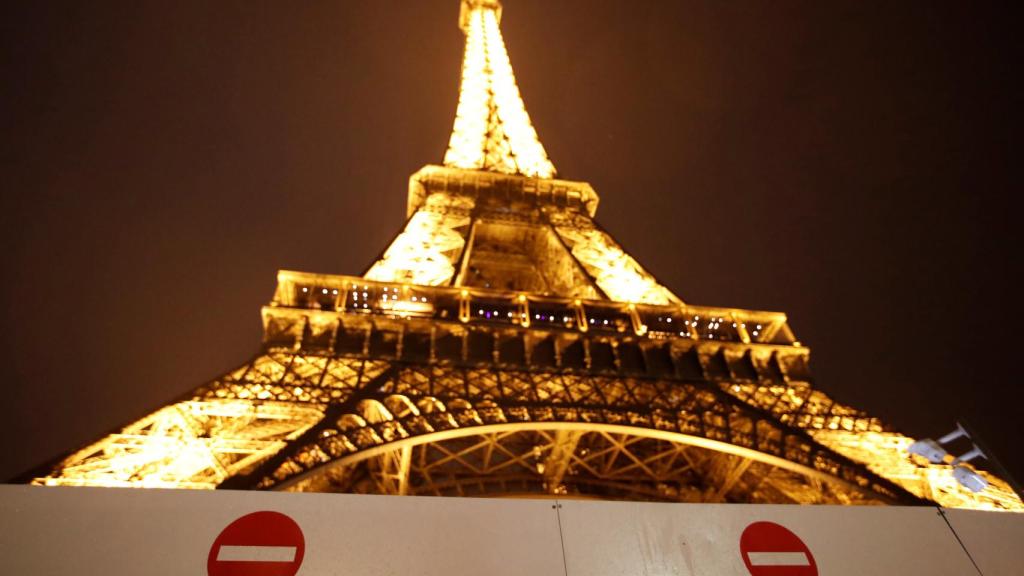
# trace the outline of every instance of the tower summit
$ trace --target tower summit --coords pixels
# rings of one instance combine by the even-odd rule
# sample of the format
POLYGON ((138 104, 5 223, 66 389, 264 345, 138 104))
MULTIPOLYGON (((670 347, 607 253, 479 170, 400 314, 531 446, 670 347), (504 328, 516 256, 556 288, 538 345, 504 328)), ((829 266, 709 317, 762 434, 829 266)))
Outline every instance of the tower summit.
POLYGON ((975 494, 958 485, 946 469, 906 453, 912 441, 866 413, 834 401, 811 384, 808 349, 796 340, 783 313, 690 305, 656 280, 594 221, 599 198, 589 183, 559 180, 526 112, 500 32, 501 5, 495 0, 462 0, 458 21, 466 41, 458 108, 443 165, 427 165, 409 178, 407 221, 384 252, 360 277, 281 271, 272 301, 262 309, 264 340, 255 357, 172 403, 35 473, 33 483, 49 485, 251 489, 462 496, 550 495, 661 501, 849 504, 935 502, 948 507, 1024 510, 1008 484, 984 471, 990 487, 975 494))
POLYGON ((462 0, 459 23, 466 36, 466 43, 458 108, 448 149, 443 164, 457 168, 492 171, 538 178, 553 178, 555 171, 531 123, 518 89, 499 26, 502 5, 496 0, 462 0))

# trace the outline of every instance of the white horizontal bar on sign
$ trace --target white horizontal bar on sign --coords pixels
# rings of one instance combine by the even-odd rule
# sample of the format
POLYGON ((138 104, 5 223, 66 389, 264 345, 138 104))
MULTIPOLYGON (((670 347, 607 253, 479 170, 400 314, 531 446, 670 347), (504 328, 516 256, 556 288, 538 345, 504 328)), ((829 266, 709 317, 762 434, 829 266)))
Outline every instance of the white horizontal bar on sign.
POLYGON ((294 562, 296 548, 292 546, 243 546, 221 545, 217 555, 217 561, 256 562, 294 562))
POLYGON ((807 556, 804 552, 749 552, 748 556, 751 566, 810 566, 807 556))

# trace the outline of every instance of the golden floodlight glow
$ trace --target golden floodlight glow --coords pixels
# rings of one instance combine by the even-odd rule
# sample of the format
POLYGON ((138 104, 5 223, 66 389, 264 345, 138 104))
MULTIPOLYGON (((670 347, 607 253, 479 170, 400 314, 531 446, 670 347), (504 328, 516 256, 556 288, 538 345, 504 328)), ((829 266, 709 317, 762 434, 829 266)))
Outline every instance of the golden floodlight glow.
POLYGON ((1007 482, 985 471, 978 471, 989 483, 989 487, 982 493, 974 493, 958 483, 952 474, 948 465, 930 463, 919 457, 911 455, 908 449, 915 439, 893 432, 871 431, 850 431, 839 429, 822 429, 809 432, 815 440, 841 454, 864 464, 873 471, 891 479, 915 495, 929 499, 947 508, 966 508, 980 510, 1024 510, 1021 501, 1007 482))
POLYGON ((364 276, 367 280, 408 283, 431 286, 442 285, 450 281, 455 272, 453 258, 463 250, 465 242, 461 233, 456 230, 468 226, 470 219, 464 208, 444 195, 435 194, 430 197, 426 207, 416 212, 409 220, 405 228, 396 238, 385 252, 382 258, 375 263, 364 276))
POLYGON ((173 403, 74 453, 33 480, 35 484, 212 489, 218 487, 387 494, 484 496, 541 495, 665 501, 833 504, 919 503, 919 497, 947 507, 1022 511, 1024 503, 1006 482, 980 470, 990 486, 977 494, 958 484, 947 465, 934 465, 906 451, 912 440, 886 427, 878 418, 837 402, 813 386, 808 350, 795 338, 783 313, 691 306, 662 285, 593 220, 599 199, 588 183, 558 180, 524 109, 498 26, 502 9, 498 0, 463 0, 459 24, 467 36, 459 105, 444 166, 426 166, 410 179, 407 223, 363 277, 281 271, 273 300, 262 309, 264 332, 261 352, 245 364, 194 390, 189 400, 173 403))
POLYGON ((540 178, 553 178, 555 171, 531 123, 520 94, 498 24, 499 3, 474 0, 464 0, 462 9, 466 44, 459 101, 449 146, 444 159, 444 165, 466 169, 487 170, 540 178))
POLYGON ((59 474, 37 479, 36 483, 47 485, 212 489, 229 477, 269 457, 320 420, 323 411, 320 407, 286 404, 256 404, 243 400, 185 401, 166 407, 72 455, 64 461, 59 474))
POLYGON ((609 298, 616 301, 660 305, 682 302, 670 291, 661 285, 630 256, 623 251, 609 236, 591 224, 566 218, 562 220, 554 219, 555 229, 571 248, 572 254, 595 280, 596 283, 609 298))

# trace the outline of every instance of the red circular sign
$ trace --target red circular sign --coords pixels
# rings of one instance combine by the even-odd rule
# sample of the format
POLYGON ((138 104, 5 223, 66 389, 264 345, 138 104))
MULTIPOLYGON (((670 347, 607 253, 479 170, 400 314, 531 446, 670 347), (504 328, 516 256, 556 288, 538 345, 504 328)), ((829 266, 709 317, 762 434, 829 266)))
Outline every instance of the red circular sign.
POLYGON ((817 576, 818 572, 815 560, 810 550, 798 536, 788 529, 774 522, 760 521, 748 525, 740 537, 740 549, 743 560, 751 576, 817 576))
POLYGON ((281 513, 269 511, 259 511, 240 517, 225 528, 215 540, 209 552, 207 567, 208 576, 294 576, 302 563, 304 552, 304 538, 301 529, 293 519, 281 513))

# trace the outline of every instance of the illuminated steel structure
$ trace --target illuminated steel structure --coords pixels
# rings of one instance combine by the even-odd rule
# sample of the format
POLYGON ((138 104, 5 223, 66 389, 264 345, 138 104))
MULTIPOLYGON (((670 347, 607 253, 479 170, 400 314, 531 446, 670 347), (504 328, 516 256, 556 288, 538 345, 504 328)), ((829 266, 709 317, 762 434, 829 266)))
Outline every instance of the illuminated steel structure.
POLYGON ((811 386, 807 349, 795 339, 782 313, 690 306, 657 281, 594 222, 599 197, 587 183, 559 179, 525 111, 499 29, 501 6, 496 0, 463 0, 459 21, 467 41, 457 113, 443 166, 426 166, 410 178, 407 222, 380 259, 360 277, 280 271, 273 301, 262 310, 265 341, 257 357, 170 405, 71 455, 35 483, 61 485, 266 489, 424 495, 546 495, 695 502, 904 503, 930 501, 954 508, 1024 509, 1006 482, 986 474, 991 486, 976 495, 959 486, 944 466, 929 464, 906 453, 911 440, 864 413, 838 403, 811 386))

